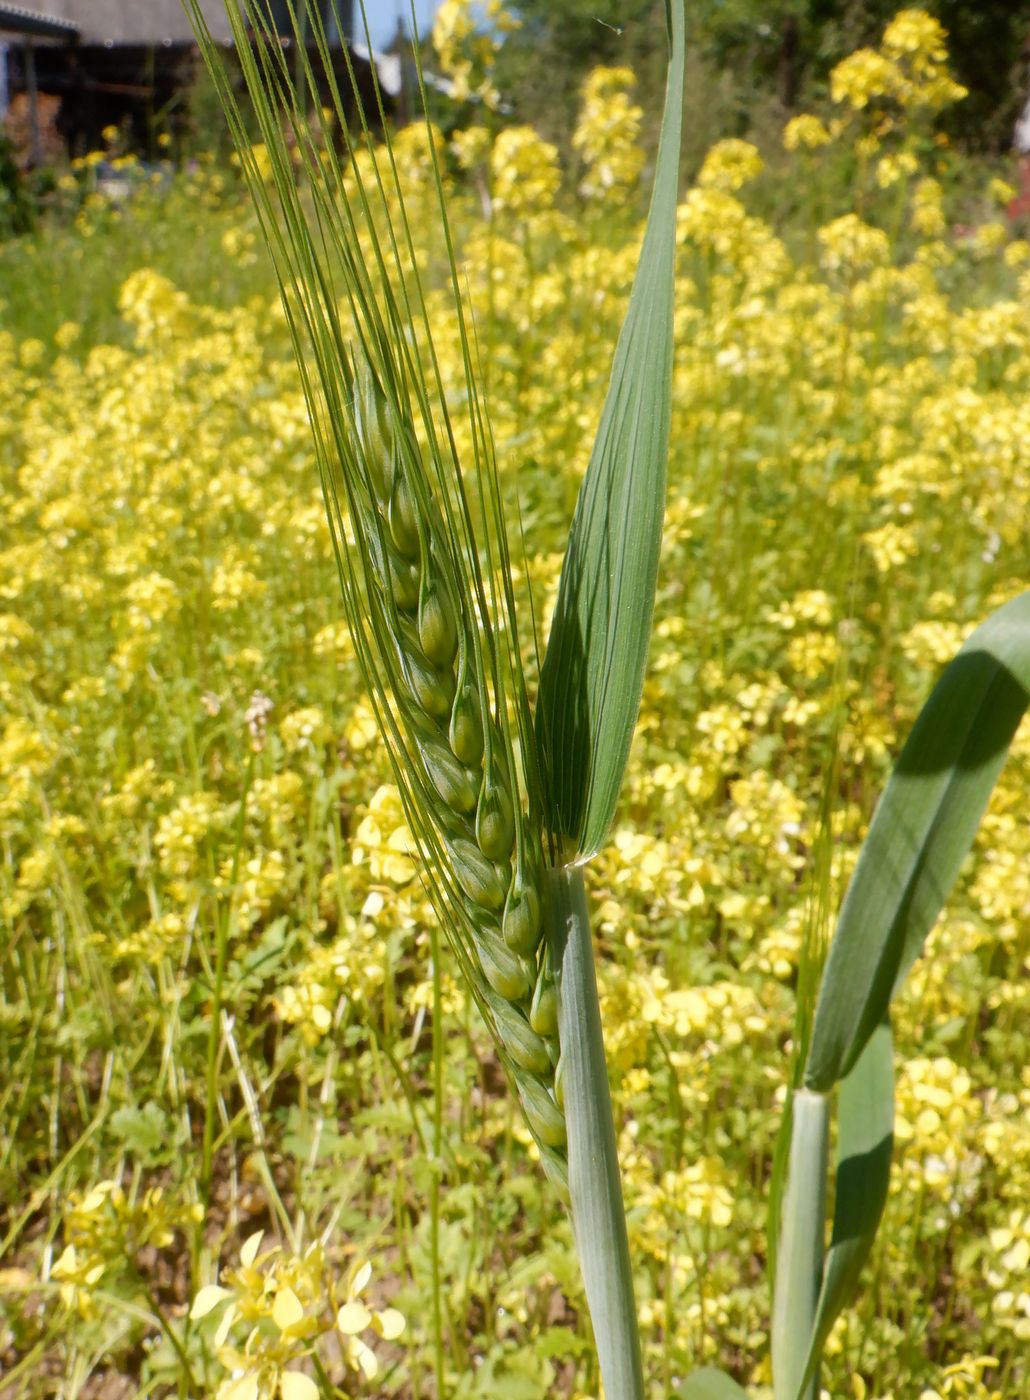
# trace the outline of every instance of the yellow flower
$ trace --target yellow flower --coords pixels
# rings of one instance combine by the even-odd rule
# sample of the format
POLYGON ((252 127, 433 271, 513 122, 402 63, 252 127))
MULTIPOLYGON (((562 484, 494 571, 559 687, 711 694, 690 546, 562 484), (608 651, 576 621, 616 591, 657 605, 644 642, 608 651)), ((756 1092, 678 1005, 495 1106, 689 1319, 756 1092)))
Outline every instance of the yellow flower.
POLYGON ((518 28, 519 22, 499 0, 476 4, 469 0, 444 0, 436 7, 431 40, 437 53, 440 69, 450 79, 452 99, 459 102, 474 99, 493 109, 499 105, 499 95, 492 81, 493 70, 503 34, 518 28))
POLYGON ((528 126, 508 127, 496 138, 491 154, 492 191, 495 207, 523 217, 550 208, 560 183, 557 148, 542 140, 533 128, 528 126))
POLYGON ((643 150, 638 144, 643 110, 629 98, 636 81, 628 68, 596 67, 588 76, 583 85, 580 115, 571 143, 584 163, 585 171, 578 188, 586 199, 610 197, 612 192, 627 194, 638 181, 643 164, 643 150))
POLYGON ((451 136, 451 148, 460 166, 466 170, 474 170, 485 164, 488 158, 491 144, 491 137, 487 128, 480 125, 474 125, 462 130, 456 130, 451 136))
POLYGON ((289 713, 280 723, 279 728, 284 747, 288 753, 295 753, 303 749, 318 750, 330 740, 332 731, 322 710, 316 706, 307 706, 289 713))
POLYGON ((336 1314, 336 1326, 344 1340, 344 1353, 351 1367, 362 1372, 368 1380, 374 1379, 378 1372, 378 1361, 374 1352, 359 1334, 371 1330, 386 1341, 395 1340, 404 1331, 405 1319, 396 1309, 375 1310, 368 1307, 359 1297, 371 1279, 371 1265, 366 1262, 352 1269, 346 1292, 346 1298, 336 1314))
POLYGON ((368 1263, 352 1268, 341 1302, 320 1244, 312 1244, 301 1258, 285 1254, 277 1245, 260 1254, 261 1231, 252 1234, 242 1246, 238 1268, 226 1272, 224 1283, 203 1285, 194 1298, 189 1317, 198 1321, 222 1309, 213 1342, 222 1364, 232 1375, 220 1385, 216 1400, 265 1399, 281 1395, 286 1400, 306 1400, 319 1394, 312 1381, 297 1367, 319 1338, 334 1327, 342 1334, 344 1354, 351 1366, 373 1379, 379 1367, 375 1354, 359 1334, 372 1329, 382 1340, 395 1340, 404 1330, 404 1318, 395 1308, 369 1309, 359 1298, 372 1274, 368 1263), (251 1328, 242 1346, 233 1345, 228 1339, 239 1322, 251 1328))
POLYGON ((823 265, 830 270, 853 274, 887 263, 890 256, 890 241, 883 230, 865 223, 856 214, 850 213, 838 218, 818 231, 818 237, 822 250, 823 265))
POLYGON ((410 883, 415 878, 416 866, 413 858, 417 849, 403 813, 398 789, 393 785, 383 785, 376 791, 369 805, 367 814, 358 825, 354 836, 353 857, 356 865, 367 860, 372 878, 400 886, 410 883))
POLYGON ((748 142, 734 138, 728 138, 718 142, 709 150, 697 178, 699 188, 716 190, 729 194, 734 193, 758 175, 763 168, 763 162, 757 148, 748 142))
POLYGON ((784 128, 782 139, 784 148, 789 151, 801 149, 813 150, 830 143, 831 137, 824 124, 817 116, 810 114, 800 114, 787 122, 784 128))
POLYGON ((897 94, 902 82, 900 71, 890 59, 872 49, 864 48, 854 52, 837 64, 830 74, 831 96, 835 103, 847 103, 856 110, 863 110, 875 99, 897 94))
POLYGON ((926 70, 947 61, 946 34, 939 21, 923 10, 907 9, 899 12, 889 23, 884 31, 883 50, 894 57, 907 59, 916 70, 926 70))
POLYGON ((918 170, 918 162, 914 154, 908 150, 897 154, 883 156, 877 164, 876 173, 877 184, 883 189, 890 188, 918 170))
POLYGON ((68 1244, 52 1267, 51 1275, 59 1281, 59 1294, 66 1307, 74 1309, 84 1318, 94 1315, 96 1305, 93 1293, 105 1270, 105 1262, 92 1253, 81 1254, 74 1244, 68 1244))

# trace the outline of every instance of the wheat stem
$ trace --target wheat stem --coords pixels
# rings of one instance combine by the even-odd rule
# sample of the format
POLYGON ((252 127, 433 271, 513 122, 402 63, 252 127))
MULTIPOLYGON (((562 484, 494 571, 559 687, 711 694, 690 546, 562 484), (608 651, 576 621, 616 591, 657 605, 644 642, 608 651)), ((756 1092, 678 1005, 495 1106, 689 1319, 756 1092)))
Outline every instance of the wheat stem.
POLYGON ((550 870, 545 878, 546 931, 557 976, 565 1110, 568 1133, 568 1175, 574 1235, 582 1270, 607 1400, 643 1400, 643 1377, 631 1266, 585 890, 581 866, 550 870))

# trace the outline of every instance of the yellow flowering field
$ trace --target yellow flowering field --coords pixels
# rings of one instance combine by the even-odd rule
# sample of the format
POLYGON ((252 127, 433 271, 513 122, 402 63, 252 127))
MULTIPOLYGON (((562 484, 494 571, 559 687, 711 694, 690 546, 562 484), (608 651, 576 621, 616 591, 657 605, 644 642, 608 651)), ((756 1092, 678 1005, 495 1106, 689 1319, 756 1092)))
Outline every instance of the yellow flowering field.
MULTIPOLYGON (((599 1386, 569 1226, 434 922, 343 618, 300 382, 255 221, 231 173, 205 163, 114 208, 90 192, 84 166, 75 221, 0 251, 0 1397, 431 1397, 442 1369, 456 1398, 597 1397, 599 1386)), ((597 901, 601 991, 650 1395, 673 1396, 678 1378, 707 1361, 768 1386, 767 1185, 790 1057, 800 962, 824 946, 888 767, 941 668, 976 623, 1030 580, 1030 247, 1004 221, 1005 186, 953 157, 934 134, 934 115, 960 98, 935 21, 910 10, 833 73, 831 110, 790 120, 775 151, 723 140, 685 188, 679 212, 671 483, 651 663, 617 829, 587 876, 597 901), (948 199, 959 181, 980 183, 977 224, 957 230, 948 199)), ((823 1383, 832 1400, 1009 1400, 1030 1391, 1030 742, 1018 737, 961 882, 897 1005, 898 1115, 891 1199, 861 1296, 830 1337, 823 1383)), ((502 476, 518 508, 515 575, 545 628, 638 251, 649 158, 629 70, 599 69, 588 81, 568 163, 529 126, 473 125, 439 136, 502 476)), ((395 138, 446 388, 465 384, 423 126, 395 138)))

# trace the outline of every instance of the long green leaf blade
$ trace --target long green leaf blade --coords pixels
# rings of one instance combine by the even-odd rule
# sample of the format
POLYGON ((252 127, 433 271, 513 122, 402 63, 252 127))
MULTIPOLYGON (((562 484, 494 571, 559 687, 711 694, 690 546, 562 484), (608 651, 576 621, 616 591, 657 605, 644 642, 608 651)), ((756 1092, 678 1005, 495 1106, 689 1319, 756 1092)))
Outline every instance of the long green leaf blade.
POLYGON ((679 1400, 748 1400, 748 1393, 725 1373, 715 1368, 706 1367, 694 1372, 677 1390, 676 1394, 679 1400))
POLYGON ((673 286, 676 210, 683 97, 684 39, 683 0, 670 0, 671 55, 656 174, 647 225, 627 315, 620 334, 597 437, 580 493, 561 575, 557 605, 542 669, 537 719, 538 742, 548 786, 551 830, 561 839, 563 860, 586 859, 600 847, 611 824, 639 707, 650 634, 663 518, 671 394, 673 286))
POLYGON ((838 1104, 838 1138, 833 1228, 801 1388, 810 1382, 833 1324, 854 1293, 862 1268, 870 1254, 887 1197, 893 1142, 894 1101, 893 1048, 889 1024, 884 1023, 875 1030, 854 1067, 841 1083, 838 1104))
POLYGON ((804 1079, 807 1087, 824 1092, 852 1069, 874 1029, 885 1019, 891 997, 907 974, 954 883, 1030 697, 1030 593, 1025 593, 997 611, 973 633, 942 675, 904 747, 876 811, 847 894, 825 968, 804 1079))

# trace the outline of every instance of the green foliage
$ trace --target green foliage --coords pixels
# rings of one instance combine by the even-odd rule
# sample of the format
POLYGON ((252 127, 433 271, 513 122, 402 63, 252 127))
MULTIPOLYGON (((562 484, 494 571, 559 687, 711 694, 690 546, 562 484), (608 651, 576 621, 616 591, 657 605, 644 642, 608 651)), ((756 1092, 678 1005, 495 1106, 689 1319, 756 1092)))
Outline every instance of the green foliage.
POLYGON ((676 1392, 678 1400, 746 1400, 747 1393, 726 1374, 713 1368, 704 1368, 691 1375, 688 1379, 676 1392))
MULTIPOLYGON (((830 69, 852 50, 874 43, 899 6, 891 0, 863 0, 855 5, 826 0, 697 0, 688 6, 690 82, 687 93, 686 149, 691 166, 711 141, 727 135, 756 134, 760 141, 781 112, 824 100, 830 69), (693 144, 698 127, 705 129, 708 140, 693 144), (713 112, 718 112, 718 128, 711 129, 713 112)), ((527 0, 516 7, 525 26, 507 39, 499 62, 500 83, 523 117, 537 116, 553 140, 567 131, 579 84, 591 64, 628 63, 645 76, 645 104, 656 121, 659 53, 654 37, 661 6, 649 0, 620 5, 570 0, 527 0)), ((950 36, 957 77, 971 93, 958 112, 946 121, 947 129, 969 149, 986 152, 1007 151, 1022 89, 1018 57, 1030 26, 1029 0, 931 0, 924 8, 941 21, 950 36)))
POLYGON ((27 233, 33 228, 36 216, 27 182, 16 164, 10 139, 0 129, 0 239, 27 233))

